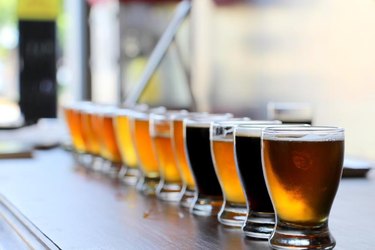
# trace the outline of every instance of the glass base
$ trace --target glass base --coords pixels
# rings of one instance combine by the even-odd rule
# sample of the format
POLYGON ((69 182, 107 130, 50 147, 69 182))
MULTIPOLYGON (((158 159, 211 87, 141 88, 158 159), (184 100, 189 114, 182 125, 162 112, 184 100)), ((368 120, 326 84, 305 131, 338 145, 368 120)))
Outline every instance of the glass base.
POLYGON ((191 207, 194 201, 195 197, 195 190, 192 190, 188 188, 186 188, 181 191, 182 195, 180 200, 180 204, 182 207, 189 208, 191 207))
POLYGON ((124 168, 121 172, 120 170, 119 176, 120 180, 124 183, 132 186, 136 185, 139 179, 140 174, 138 169, 135 168, 131 168, 127 167, 129 168, 124 168))
POLYGON ((296 249, 300 250, 313 249, 333 249, 336 244, 335 240, 329 231, 327 222, 317 227, 303 227, 285 223, 278 221, 275 231, 271 237, 269 241, 270 245, 273 249, 296 249))
POLYGON ((106 169, 105 174, 112 178, 118 178, 119 173, 122 168, 122 163, 109 162, 108 168, 106 169))
POLYGON ((264 213, 252 211, 250 211, 246 221, 242 229, 244 233, 246 236, 251 238, 268 240, 273 232, 274 231, 275 223, 275 217, 274 213, 264 213))
POLYGON ((207 196, 199 195, 199 193, 196 199, 195 198, 192 205, 190 208, 190 212, 195 215, 204 216, 217 216, 222 206, 223 202, 223 199, 220 195, 219 197, 215 196, 214 197, 210 196, 207 196))
POLYGON ((152 178, 148 177, 144 177, 141 182, 137 188, 139 190, 145 195, 154 195, 156 194, 156 190, 159 184, 161 178, 157 177, 152 178))
POLYGON ((218 215, 218 220, 221 224, 232 227, 242 227, 244 224, 246 220, 247 216, 247 208, 246 204, 237 204, 225 201, 218 215))
POLYGON ((168 183, 164 181, 160 181, 160 183, 158 187, 156 192, 156 196, 161 200, 166 201, 174 201, 176 202, 180 200, 181 198, 181 183, 168 183))

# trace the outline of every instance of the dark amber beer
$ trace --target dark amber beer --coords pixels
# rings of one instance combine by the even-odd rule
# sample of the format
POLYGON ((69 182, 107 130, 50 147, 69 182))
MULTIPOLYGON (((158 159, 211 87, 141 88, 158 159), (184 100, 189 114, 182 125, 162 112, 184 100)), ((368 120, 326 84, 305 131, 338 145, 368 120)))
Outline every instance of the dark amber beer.
POLYGON ((262 139, 263 165, 268 188, 277 216, 277 224, 275 233, 271 236, 270 243, 272 247, 302 247, 300 244, 309 249, 330 249, 334 247, 335 242, 328 229, 328 218, 332 204, 338 188, 342 172, 344 149, 344 134, 343 129, 331 127, 308 127, 306 128, 269 128, 264 130, 262 139))

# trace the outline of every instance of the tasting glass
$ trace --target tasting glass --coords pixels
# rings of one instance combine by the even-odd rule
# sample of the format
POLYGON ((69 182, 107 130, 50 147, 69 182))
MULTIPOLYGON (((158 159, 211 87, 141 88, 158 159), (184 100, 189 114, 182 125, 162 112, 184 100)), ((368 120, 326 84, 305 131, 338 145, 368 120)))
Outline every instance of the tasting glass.
POLYGON ((173 148, 172 137, 171 116, 178 113, 183 114, 188 112, 184 110, 179 111, 168 111, 162 114, 151 114, 150 119, 150 132, 153 144, 156 154, 158 161, 159 166, 160 182, 158 186, 156 191, 156 195, 159 199, 167 201, 179 201, 181 198, 181 193, 183 186, 180 171, 178 168, 173 148))
POLYGON ((272 121, 250 120, 247 117, 242 119, 212 122, 210 132, 211 148, 215 171, 223 193, 223 204, 218 216, 218 221, 226 226, 237 227, 242 227, 247 218, 247 209, 246 198, 244 192, 236 166, 234 151, 234 131, 236 127, 240 125, 259 124, 277 124, 281 122, 277 121, 272 121))
POLYGON ((188 158, 189 165, 195 180, 196 188, 195 196, 190 208, 192 214, 204 216, 216 216, 221 208, 223 201, 221 189, 214 168, 211 154, 210 139, 210 126, 213 121, 225 120, 230 118, 232 114, 224 114, 222 115, 209 115, 203 118, 188 118, 184 120, 184 128, 185 148, 188 158))
POLYGON ((298 124, 290 125, 280 124, 280 121, 274 121, 274 124, 262 124, 240 125, 235 130, 235 152, 237 167, 245 193, 247 199, 248 211, 248 215, 245 223, 242 229, 244 233, 247 237, 258 239, 268 239, 273 231, 275 223, 275 216, 273 206, 267 190, 262 167, 261 152, 261 133, 264 128, 274 126, 292 127, 309 126, 305 124, 298 124))
POLYGON ((262 160, 266 183, 276 214, 276 227, 269 241, 271 247, 278 249, 332 249, 335 245, 335 241, 328 228, 328 218, 339 184, 342 175, 344 152, 344 129, 336 127, 310 126, 312 127, 287 128, 277 127, 265 129, 262 134, 262 160))
POLYGON ((165 112, 165 108, 155 108, 150 110, 144 111, 134 111, 133 115, 130 118, 132 132, 137 159, 141 173, 141 177, 137 184, 137 188, 145 195, 154 195, 159 184, 160 180, 159 168, 157 156, 153 145, 152 140, 150 133, 150 117, 151 113, 161 113, 165 112))
POLYGON ((100 170, 113 177, 118 177, 119 172, 122 167, 122 161, 120 151, 117 143, 114 126, 114 121, 116 114, 116 108, 111 106, 102 106, 97 111, 97 115, 95 121, 96 122, 95 126, 97 126, 96 130, 98 133, 100 144, 100 152, 101 156, 104 160, 100 170))
POLYGON ((125 183, 131 185, 135 185, 139 179, 140 176, 138 162, 135 150, 134 141, 131 124, 131 118, 134 114, 135 110, 141 110, 146 108, 136 107, 134 108, 121 108, 117 109, 114 121, 114 126, 117 143, 120 151, 123 166, 119 174, 119 179, 125 183))
POLYGON ((180 172, 183 185, 181 190, 181 194, 180 205, 183 207, 190 208, 195 195, 195 183, 194 178, 189 165, 187 157, 185 148, 184 135, 183 123, 184 119, 188 118, 199 117, 203 117, 207 115, 207 112, 188 112, 190 113, 178 114, 172 114, 170 124, 172 132, 172 146, 177 163, 178 168, 180 172))

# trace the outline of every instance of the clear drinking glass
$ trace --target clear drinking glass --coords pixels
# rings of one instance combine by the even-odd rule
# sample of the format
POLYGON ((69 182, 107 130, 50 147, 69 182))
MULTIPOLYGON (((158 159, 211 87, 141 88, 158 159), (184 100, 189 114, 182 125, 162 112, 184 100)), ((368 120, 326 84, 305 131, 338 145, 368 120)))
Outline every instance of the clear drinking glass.
POLYGON ((116 111, 116 115, 114 119, 114 125, 116 137, 120 152, 123 164, 123 168, 119 174, 119 178, 125 183, 131 185, 135 185, 137 182, 140 176, 138 164, 138 160, 136 154, 132 132, 131 123, 131 118, 134 113, 134 109, 125 108, 121 108, 116 111))
POLYGON ((213 122, 210 129, 211 133, 210 137, 211 143, 211 148, 214 164, 215 171, 223 193, 224 198, 224 202, 218 216, 218 221, 227 226, 242 227, 247 218, 247 206, 245 194, 239 176, 236 165, 234 153, 234 131, 237 126, 249 124, 276 124, 281 122, 275 121, 269 121, 251 120, 247 118, 242 119, 213 122))
POLYGON ((276 227, 269 241, 272 248, 279 249, 332 249, 335 245, 335 241, 328 228, 328 219, 331 207, 338 188, 342 173, 344 153, 344 129, 336 127, 327 127, 311 126, 313 127, 285 128, 277 127, 264 129, 262 136, 262 160, 266 183, 276 214, 276 227))
POLYGON ((195 181, 189 165, 186 153, 185 146, 184 134, 183 123, 184 119, 188 118, 199 117, 204 117, 209 113, 203 112, 188 112, 190 113, 178 114, 173 114, 170 121, 171 125, 172 135, 172 142, 174 154, 176 159, 178 168, 179 168, 183 184, 181 192, 181 196, 180 203, 182 207, 190 208, 195 196, 195 181))
POLYGON ((281 121, 274 121, 273 124, 262 124, 240 125, 235 130, 235 152, 237 167, 246 196, 248 207, 248 215, 245 223, 242 229, 247 237, 259 239, 268 239, 273 231, 275 223, 275 216, 273 206, 268 193, 264 179, 261 158, 261 133, 264 128, 273 126, 296 127, 310 125, 304 124, 284 125, 279 123, 281 121))
POLYGON ((163 114, 151 114, 150 119, 150 132, 152 140, 157 157, 159 166, 160 180, 159 186, 157 187, 156 194, 159 199, 167 201, 179 201, 181 198, 181 193, 183 186, 180 171, 177 165, 177 160, 175 156, 173 147, 172 138, 171 116, 175 113, 187 113, 187 111, 182 110, 180 111, 168 111, 163 114))
POLYGON ((208 216, 217 215, 223 203, 223 198, 220 186, 214 168, 211 154, 210 139, 210 128, 211 122, 215 121, 228 119, 232 115, 224 114, 222 115, 208 115, 207 117, 194 119, 190 118, 184 120, 184 127, 185 143, 190 168, 193 174, 196 185, 196 192, 194 200, 190 208, 190 212, 197 215, 208 216))
POLYGON ((155 149, 153 145, 152 140, 150 133, 150 117, 151 113, 162 113, 167 110, 163 107, 159 107, 161 108, 156 108, 145 111, 135 111, 130 118, 131 122, 131 126, 135 149, 140 170, 141 170, 141 178, 137 184, 137 188, 143 193, 147 195, 154 195, 156 191, 157 186, 159 185, 160 179, 159 169, 157 157, 155 149))

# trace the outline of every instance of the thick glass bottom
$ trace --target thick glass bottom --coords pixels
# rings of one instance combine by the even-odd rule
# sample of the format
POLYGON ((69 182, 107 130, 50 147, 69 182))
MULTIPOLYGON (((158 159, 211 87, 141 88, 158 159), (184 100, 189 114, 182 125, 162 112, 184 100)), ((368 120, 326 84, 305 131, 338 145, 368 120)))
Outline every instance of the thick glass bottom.
POLYGON ((169 183, 162 180, 161 180, 158 187, 156 191, 156 196, 161 200, 166 201, 170 201, 175 202, 180 201, 181 197, 181 190, 182 188, 181 183, 169 183))
POLYGON ((195 190, 192 190, 186 187, 185 189, 181 191, 182 195, 181 199, 180 200, 180 204, 182 207, 189 208, 191 207, 194 201, 195 197, 195 190))
POLYGON ((274 213, 264 213, 260 212, 250 211, 247 218, 245 223, 242 229, 244 233, 247 237, 258 239, 262 239, 266 240, 269 239, 274 230, 275 224, 275 217, 274 213))
POLYGON ((218 220, 221 224, 232 227, 242 227, 244 224, 246 220, 247 216, 247 209, 246 204, 237 204, 225 201, 218 215, 218 220))
POLYGON ((199 195, 199 193, 196 199, 195 198, 192 205, 190 208, 190 212, 195 215, 202 216, 217 216, 217 215, 221 209, 223 203, 223 199, 220 195, 219 197, 215 196, 209 196, 199 195))
POLYGON ((328 226, 328 222, 323 223, 323 224, 316 227, 299 226, 297 225, 278 221, 275 231, 271 237, 269 241, 270 245, 273 249, 296 249, 300 250, 315 249, 333 249, 336 244, 335 240, 329 231, 328 226))
POLYGON ((131 168, 127 167, 122 169, 121 170, 119 174, 119 178, 124 184, 132 186, 136 185, 139 179, 140 175, 140 171, 136 168, 131 168))
POLYGON ((143 177, 143 179, 139 182, 139 186, 137 183, 137 189, 145 195, 155 195, 156 193, 156 191, 160 181, 160 178, 158 177, 143 177))

